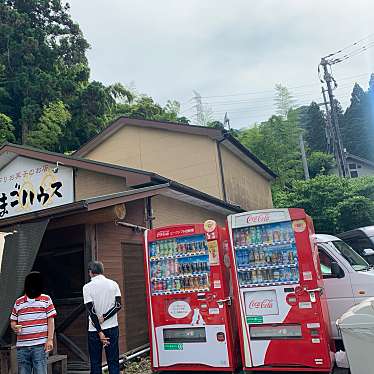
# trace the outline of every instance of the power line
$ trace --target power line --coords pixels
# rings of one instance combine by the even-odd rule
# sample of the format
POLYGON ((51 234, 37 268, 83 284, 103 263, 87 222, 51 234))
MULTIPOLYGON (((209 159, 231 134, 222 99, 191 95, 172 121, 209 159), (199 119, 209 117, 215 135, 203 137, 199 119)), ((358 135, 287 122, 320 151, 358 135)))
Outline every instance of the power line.
POLYGON ((354 47, 363 41, 372 37, 373 35, 374 37, 374 33, 372 33, 367 36, 339 50, 324 57, 326 59, 327 59, 335 55, 339 54, 348 49, 354 47))
MULTIPOLYGON (((213 95, 201 96, 202 99, 215 98, 219 98, 235 96, 239 96, 256 95, 264 93, 274 93, 274 88, 260 91, 252 91, 237 93, 218 95, 213 95)), ((310 84, 305 84, 296 86, 292 86, 286 87, 290 90, 297 91, 297 89, 307 87, 319 86, 319 83, 308 83, 310 84)), ((369 71, 369 72, 351 76, 345 77, 340 78, 340 80, 346 80, 360 77, 373 73, 373 71, 369 71)), ((187 101, 187 102, 193 100, 193 98, 192 98, 187 101)))

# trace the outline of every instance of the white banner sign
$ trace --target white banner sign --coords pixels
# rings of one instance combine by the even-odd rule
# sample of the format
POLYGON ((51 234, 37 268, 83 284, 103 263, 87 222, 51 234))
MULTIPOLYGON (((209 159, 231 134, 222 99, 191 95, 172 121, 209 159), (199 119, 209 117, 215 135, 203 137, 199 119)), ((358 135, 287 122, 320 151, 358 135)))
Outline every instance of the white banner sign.
POLYGON ((265 210, 248 212, 234 215, 234 219, 232 225, 233 228, 237 228, 251 226, 273 223, 288 221, 290 221, 290 217, 288 209, 268 209, 270 210, 265 210))
POLYGON ((248 316, 256 316, 277 315, 279 314, 278 303, 276 294, 276 290, 264 290, 262 291, 246 291, 244 294, 246 314, 248 316))
POLYGON ((18 157, 3 168, 0 172, 0 219, 4 219, 10 217, 71 203, 74 201, 73 174, 73 169, 59 165, 57 169, 55 164, 49 163, 22 157, 18 157))

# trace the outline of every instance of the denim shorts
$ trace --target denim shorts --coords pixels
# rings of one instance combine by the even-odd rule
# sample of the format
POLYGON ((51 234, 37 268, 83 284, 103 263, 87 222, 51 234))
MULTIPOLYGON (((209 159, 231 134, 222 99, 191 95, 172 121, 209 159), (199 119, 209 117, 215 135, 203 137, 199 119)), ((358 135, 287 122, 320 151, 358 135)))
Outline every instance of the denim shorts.
POLYGON ((48 354, 45 350, 44 344, 40 345, 25 347, 18 347, 17 350, 18 374, 47 374, 47 364, 48 354))

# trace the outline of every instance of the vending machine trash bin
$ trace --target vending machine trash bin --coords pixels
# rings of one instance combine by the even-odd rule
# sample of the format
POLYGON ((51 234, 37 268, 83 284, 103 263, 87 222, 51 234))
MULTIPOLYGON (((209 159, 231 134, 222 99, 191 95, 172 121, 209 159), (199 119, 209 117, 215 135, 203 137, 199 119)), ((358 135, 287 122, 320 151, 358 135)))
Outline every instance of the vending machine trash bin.
POLYGON ((341 317, 337 321, 337 325, 341 332, 349 363, 350 369, 352 374, 360 374, 369 373, 369 368, 372 368, 374 363, 373 357, 374 347, 374 298, 370 298, 351 308, 341 317))

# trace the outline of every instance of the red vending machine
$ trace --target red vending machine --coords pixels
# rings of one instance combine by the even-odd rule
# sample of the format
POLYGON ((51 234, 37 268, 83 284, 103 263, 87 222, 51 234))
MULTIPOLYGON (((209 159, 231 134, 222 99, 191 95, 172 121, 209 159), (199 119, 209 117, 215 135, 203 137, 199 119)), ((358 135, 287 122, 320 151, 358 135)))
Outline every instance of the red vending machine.
POLYGON ((228 228, 231 246, 231 256, 235 298, 243 365, 246 370, 331 372, 333 365, 333 344, 330 338, 329 329, 330 325, 326 300, 323 291, 323 280, 321 275, 317 248, 310 238, 314 231, 312 220, 302 209, 271 209, 237 214, 228 217, 228 228))
POLYGON ((225 229, 217 226, 215 221, 210 220, 202 224, 190 224, 164 227, 145 231, 145 270, 147 282, 148 311, 152 369, 156 371, 174 370, 233 371, 237 365, 237 358, 241 353, 233 354, 234 344, 233 326, 234 312, 230 312, 231 299, 229 295, 228 278, 230 274, 224 263, 224 258, 229 259, 229 248, 225 229))

